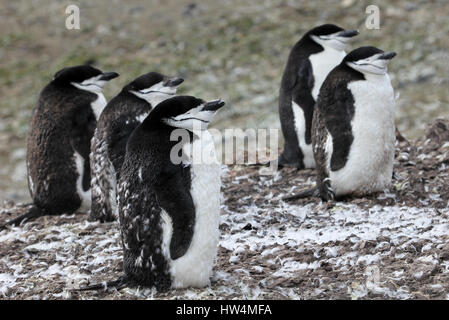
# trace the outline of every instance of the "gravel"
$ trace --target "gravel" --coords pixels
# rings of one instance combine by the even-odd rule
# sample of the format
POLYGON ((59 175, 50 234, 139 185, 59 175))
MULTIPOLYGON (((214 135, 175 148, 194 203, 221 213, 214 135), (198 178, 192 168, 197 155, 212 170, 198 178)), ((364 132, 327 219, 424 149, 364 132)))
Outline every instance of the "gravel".
MULTIPOLYGON (((298 171, 285 168, 273 176, 259 175, 259 168, 252 166, 237 166, 223 167, 223 201, 221 209, 221 237, 216 264, 210 286, 202 289, 173 290, 163 294, 143 288, 75 293, 67 291, 82 285, 117 279, 122 273, 122 252, 117 222, 103 224, 86 222, 86 214, 65 215, 54 217, 42 217, 25 225, 0 232, 0 296, 4 299, 239 299, 449 299, 449 171, 449 120, 438 119, 431 122, 426 130, 426 137, 410 142, 397 133, 395 176, 391 189, 378 194, 361 198, 347 198, 325 204, 318 199, 305 199, 292 203, 284 203, 280 198, 313 184, 314 174, 312 170, 298 171)), ((27 207, 7 200, 0 212, 0 223, 18 215, 27 207)))

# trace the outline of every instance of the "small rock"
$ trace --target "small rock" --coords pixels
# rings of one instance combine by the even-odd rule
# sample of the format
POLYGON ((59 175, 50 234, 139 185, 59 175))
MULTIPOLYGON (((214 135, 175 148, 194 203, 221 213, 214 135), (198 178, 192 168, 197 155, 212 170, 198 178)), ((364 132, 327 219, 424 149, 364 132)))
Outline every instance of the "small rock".
POLYGON ((439 252, 438 258, 442 260, 448 260, 449 258, 449 243, 448 243, 444 245, 443 248, 440 249, 440 254, 439 252))
POLYGON ((243 228, 243 230, 252 230, 252 224, 251 223, 247 223, 243 228))

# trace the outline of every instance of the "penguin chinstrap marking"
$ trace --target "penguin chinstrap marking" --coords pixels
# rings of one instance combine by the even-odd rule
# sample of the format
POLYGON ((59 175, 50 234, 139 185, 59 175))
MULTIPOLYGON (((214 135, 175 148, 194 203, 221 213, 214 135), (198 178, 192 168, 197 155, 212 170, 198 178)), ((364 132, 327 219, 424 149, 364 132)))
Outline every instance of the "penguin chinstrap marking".
POLYGON ((279 167, 290 166, 300 169, 316 167, 312 149, 311 130, 313 114, 319 90, 329 72, 342 61, 346 54, 344 50, 347 43, 359 33, 354 30, 345 30, 335 25, 326 24, 314 28, 307 32, 295 45, 291 51, 283 75, 279 95, 279 112, 282 132, 284 137, 284 149, 278 160, 279 167))
POLYGON ((56 73, 53 79, 41 92, 37 103, 32 112, 27 143, 27 173, 29 190, 33 203, 27 213, 6 223, 5 225, 17 225, 25 220, 29 220, 44 215, 56 215, 75 212, 79 210, 86 211, 90 209, 90 166, 89 162, 90 144, 96 125, 99 116, 106 104, 106 100, 102 93, 103 86, 110 80, 119 76, 114 72, 103 72, 90 66, 82 65, 63 69, 56 73))
POLYGON ((145 118, 154 107, 161 102, 174 96, 179 85, 183 82, 183 78, 171 78, 155 72, 150 72, 137 78, 125 86, 118 95, 109 102, 100 116, 92 141, 90 160, 91 164, 91 175, 92 205, 88 220, 93 221, 114 221, 117 216, 116 183, 119 177, 119 173, 125 154, 127 140, 132 132, 145 118))
MULTIPOLYGON (((124 282, 134 286, 152 287, 161 292, 172 288, 195 287, 203 287, 209 284, 219 240, 220 192, 220 165, 216 159, 213 140, 206 128, 214 115, 225 103, 220 100, 207 102, 190 96, 177 96, 160 103, 133 132, 128 140, 125 157, 118 182, 118 198, 119 218, 124 255, 123 266, 125 274, 123 279, 109 283, 122 286, 124 282)), ((99 289, 104 285, 94 285, 80 290, 99 289)))
MULTIPOLYGON (((313 145, 318 174, 316 188, 303 192, 304 196, 319 195, 324 200, 329 200, 346 195, 362 196, 368 194, 383 191, 389 187, 391 183, 393 168, 395 136, 395 104, 394 91, 387 70, 388 63, 396 54, 392 52, 386 52, 374 47, 368 46, 359 48, 349 53, 344 59, 341 64, 331 71, 321 88, 313 121, 313 145)), ((302 197, 301 194, 288 198, 292 199, 302 197)))

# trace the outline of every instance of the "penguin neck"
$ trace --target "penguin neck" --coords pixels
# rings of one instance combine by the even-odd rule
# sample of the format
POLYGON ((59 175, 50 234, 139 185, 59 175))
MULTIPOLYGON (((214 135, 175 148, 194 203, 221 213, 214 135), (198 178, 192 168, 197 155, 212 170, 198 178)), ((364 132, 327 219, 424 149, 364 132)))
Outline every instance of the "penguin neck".
POLYGON ((320 88, 329 73, 344 59, 345 55, 345 51, 337 50, 328 46, 325 47, 322 46, 323 50, 310 56, 309 59, 312 66, 312 70, 314 78, 314 85, 312 91, 312 95, 316 102, 320 88))
POLYGON ((140 98, 131 92, 127 90, 123 89, 120 95, 122 99, 126 99, 131 101, 133 103, 143 104, 148 105, 149 109, 152 109, 154 106, 151 105, 147 100, 140 98))
POLYGON ((306 34, 305 36, 298 41, 292 50, 292 53, 296 55, 297 56, 301 56, 305 57, 324 51, 324 47, 317 43, 312 39, 311 39, 309 34, 306 34))
POLYGON ((357 71, 350 67, 344 62, 342 62, 336 67, 331 71, 327 78, 326 82, 329 81, 336 83, 337 82, 341 82, 348 83, 355 81, 366 80, 365 76, 361 72, 357 71))
MULTIPOLYGON (((40 99, 57 99, 59 102, 64 101, 72 101, 75 99, 80 103, 87 104, 92 103, 98 99, 98 95, 91 92, 82 90, 75 87, 71 85, 58 84, 51 82, 42 90, 40 95, 40 99)), ((61 104, 65 106, 67 104, 61 104)))
POLYGON ((99 121, 98 120, 100 116, 107 104, 107 102, 102 92, 98 92, 97 95, 97 99, 91 103, 91 107, 97 121, 99 121))
MULTIPOLYGON (((157 135, 161 136, 166 137, 168 141, 171 141, 171 136, 174 130, 180 130, 183 132, 188 132, 184 135, 180 136, 179 140, 184 139, 189 135, 189 141, 181 141, 184 142, 190 142, 194 140, 195 136, 192 131, 186 129, 174 127, 167 124, 163 122, 161 118, 157 117, 151 117, 151 112, 150 115, 145 119, 141 125, 141 129, 153 135, 157 135)), ((175 144, 180 141, 174 141, 175 144)), ((179 137, 179 135, 175 135, 175 137, 179 137)))
POLYGON ((379 74, 371 73, 364 73, 364 78, 368 81, 377 82, 386 81, 390 81, 390 79, 388 75, 388 73, 379 74))
POLYGON ((155 106, 151 104, 147 101, 138 97, 132 93, 128 91, 123 91, 120 93, 120 97, 122 101, 126 100, 126 103, 121 103, 118 112, 123 111, 121 112, 125 114, 129 114, 130 111, 136 114, 149 113, 154 107, 155 106))

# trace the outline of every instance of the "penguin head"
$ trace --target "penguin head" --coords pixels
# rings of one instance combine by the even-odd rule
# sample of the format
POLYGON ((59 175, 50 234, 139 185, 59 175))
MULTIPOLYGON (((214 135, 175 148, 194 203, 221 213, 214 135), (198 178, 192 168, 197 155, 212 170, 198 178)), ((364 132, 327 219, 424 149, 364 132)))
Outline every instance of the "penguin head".
POLYGON ((339 51, 343 51, 348 43, 353 39, 353 37, 360 33, 356 30, 346 30, 338 26, 331 24, 326 24, 324 25, 318 26, 309 31, 307 34, 311 39, 320 45, 325 49, 328 48, 332 48, 339 51))
POLYGON ((369 46, 365 46, 356 49, 352 51, 344 58, 342 63, 344 63, 355 70, 360 72, 364 74, 370 74, 383 75, 387 73, 387 66, 391 59, 396 56, 396 52, 385 52, 375 47, 369 46))
POLYGON ((166 100, 157 105, 144 122, 150 123, 159 122, 167 125, 171 127, 186 129, 190 131, 199 130, 206 130, 209 124, 219 109, 225 105, 225 102, 219 99, 207 102, 192 96, 177 96, 166 100))
POLYGON ((172 97, 176 95, 177 89, 180 84, 184 81, 182 78, 176 77, 169 77, 156 72, 150 72, 139 77, 134 80, 126 86, 125 86, 124 90, 127 91, 141 99, 147 101, 153 108, 161 102, 172 97))
POLYGON ((79 89, 90 92, 96 93, 100 93, 102 90, 104 85, 110 80, 115 78, 119 76, 119 74, 115 72, 103 72, 91 66, 87 65, 79 65, 81 66, 68 67, 61 70, 56 73, 51 82, 59 86, 73 86, 79 89))

